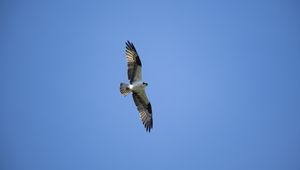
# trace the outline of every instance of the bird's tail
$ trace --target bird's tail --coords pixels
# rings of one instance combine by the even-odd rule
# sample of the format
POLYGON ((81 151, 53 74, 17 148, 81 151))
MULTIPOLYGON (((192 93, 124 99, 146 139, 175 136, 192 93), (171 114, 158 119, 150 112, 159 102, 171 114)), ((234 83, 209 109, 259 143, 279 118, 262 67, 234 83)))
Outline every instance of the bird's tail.
POLYGON ((120 91, 123 96, 127 96, 129 92, 130 94, 131 91, 128 84, 124 83, 120 83, 120 91))

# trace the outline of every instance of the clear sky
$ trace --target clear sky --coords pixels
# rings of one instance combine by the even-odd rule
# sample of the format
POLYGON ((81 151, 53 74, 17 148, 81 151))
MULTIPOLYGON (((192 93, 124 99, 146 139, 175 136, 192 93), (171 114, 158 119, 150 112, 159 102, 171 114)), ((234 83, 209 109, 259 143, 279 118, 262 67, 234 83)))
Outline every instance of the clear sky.
POLYGON ((194 1, 88 1, 41 1, 1 0, 0 5, 0 170, 102 170, 106 169, 155 170, 161 169, 190 170, 300 170, 300 3, 295 0, 220 1, 216 0, 194 1), (128 40, 132 41, 136 47, 143 63, 143 78, 149 85, 146 90, 153 109, 154 127, 151 133, 146 133, 140 120, 131 96, 121 97, 118 83, 127 81, 127 67, 125 57, 125 42, 128 40))

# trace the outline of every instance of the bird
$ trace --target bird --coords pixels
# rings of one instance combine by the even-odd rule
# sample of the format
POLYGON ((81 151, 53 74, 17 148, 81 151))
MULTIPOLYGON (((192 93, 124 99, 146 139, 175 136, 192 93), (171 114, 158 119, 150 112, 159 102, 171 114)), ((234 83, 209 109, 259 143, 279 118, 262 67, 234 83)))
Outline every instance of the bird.
POLYGON ((148 85, 148 83, 142 81, 142 64, 139 56, 135 47, 132 42, 128 41, 124 44, 126 44, 126 56, 127 66, 128 70, 127 71, 129 83, 130 84, 121 82, 120 85, 120 92, 123 96, 127 96, 130 93, 132 93, 132 96, 140 116, 140 118, 147 132, 151 133, 150 132, 153 127, 152 108, 145 91, 145 89, 148 85))

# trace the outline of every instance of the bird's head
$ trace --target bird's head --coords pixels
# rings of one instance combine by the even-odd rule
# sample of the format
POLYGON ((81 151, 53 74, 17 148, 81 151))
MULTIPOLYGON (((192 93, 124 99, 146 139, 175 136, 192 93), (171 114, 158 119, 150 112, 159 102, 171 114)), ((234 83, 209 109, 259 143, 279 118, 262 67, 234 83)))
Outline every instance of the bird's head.
POLYGON ((148 86, 148 83, 143 82, 143 84, 145 87, 148 86))

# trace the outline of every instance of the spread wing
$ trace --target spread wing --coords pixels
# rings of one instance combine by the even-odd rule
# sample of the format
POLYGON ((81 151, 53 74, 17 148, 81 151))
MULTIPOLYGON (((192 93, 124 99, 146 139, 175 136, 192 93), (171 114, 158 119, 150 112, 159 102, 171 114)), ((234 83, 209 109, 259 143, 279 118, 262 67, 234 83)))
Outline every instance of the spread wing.
POLYGON ((152 130, 153 125, 152 112, 151 103, 149 102, 144 90, 143 91, 139 93, 133 92, 133 97, 135 104, 137 107, 139 114, 140 112, 140 117, 146 129, 146 131, 150 132, 151 128, 152 130))
POLYGON ((127 41, 126 44, 126 57, 128 69, 128 80, 129 80, 131 84, 136 81, 140 81, 142 78, 141 73, 141 69, 142 65, 140 59, 136 50, 134 46, 131 42, 127 41))

